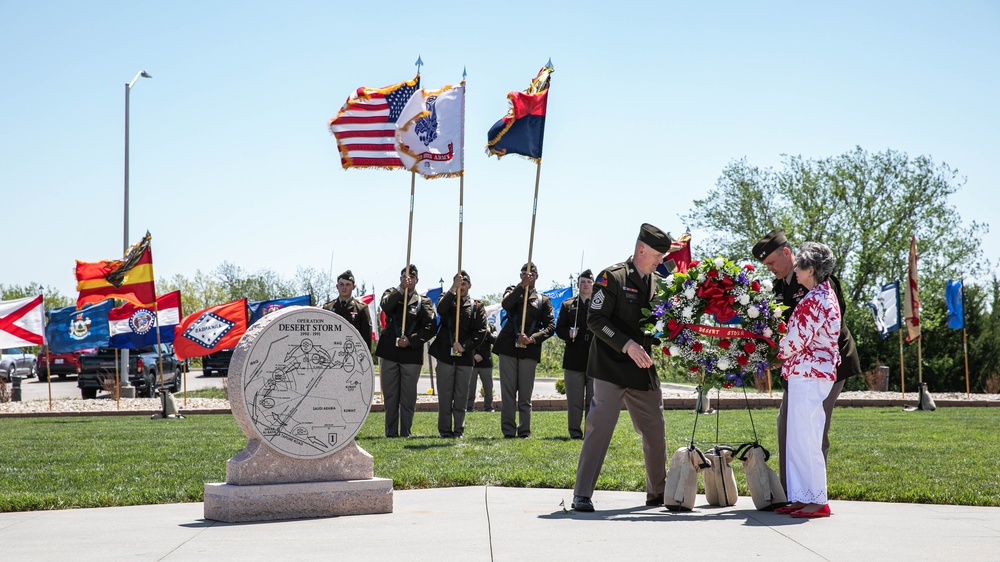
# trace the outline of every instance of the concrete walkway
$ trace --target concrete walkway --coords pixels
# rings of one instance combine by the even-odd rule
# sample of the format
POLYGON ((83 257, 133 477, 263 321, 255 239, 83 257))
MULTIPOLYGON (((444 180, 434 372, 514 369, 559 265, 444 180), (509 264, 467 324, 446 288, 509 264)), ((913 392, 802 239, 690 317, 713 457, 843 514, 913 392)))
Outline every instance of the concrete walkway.
POLYGON ((467 487, 394 492, 394 512, 390 514, 244 524, 228 524, 204 520, 202 503, 10 513, 0 514, 0 557, 6 561, 162 560, 167 561, 405 560, 508 561, 541 560, 660 560, 686 558, 692 560, 845 560, 853 562, 876 560, 996 560, 1000 551, 1000 508, 832 501, 833 517, 808 521, 756 510, 748 497, 741 497, 736 507, 710 508, 700 496, 695 512, 680 514, 643 506, 644 493, 598 491, 594 497, 597 513, 583 514, 562 510, 573 499, 571 490, 467 487))

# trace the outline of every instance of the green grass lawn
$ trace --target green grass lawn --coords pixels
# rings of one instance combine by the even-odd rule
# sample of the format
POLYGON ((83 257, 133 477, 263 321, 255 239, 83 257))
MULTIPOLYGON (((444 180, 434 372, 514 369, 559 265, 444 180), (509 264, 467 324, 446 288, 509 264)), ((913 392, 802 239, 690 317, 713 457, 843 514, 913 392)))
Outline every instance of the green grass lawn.
MULTIPOLYGON (((12 511, 202 501, 204 483, 225 481, 225 461, 242 449, 247 441, 230 415, 190 415, 186 419, 150 421, 146 416, 0 419, 0 511, 12 511)), ((835 411, 829 472, 829 496, 834 499, 1000 506, 1000 440, 995 437, 1000 408, 946 408, 931 412, 903 412, 896 408, 846 408, 835 411)), ((359 445, 375 457, 375 475, 392 479, 396 489, 473 485, 572 488, 580 442, 566 438, 566 412, 538 412, 533 415, 533 439, 501 439, 498 413, 469 413, 465 440, 437 439, 436 412, 416 413, 412 439, 383 439, 383 414, 371 414, 358 437, 359 445)), ((640 441, 623 412, 598 484, 598 489, 643 491, 644 477, 640 441)), ((722 411, 719 432, 722 443, 736 445, 753 438, 747 411, 722 411)), ((668 452, 689 443, 695 414, 686 411, 666 411, 668 452)), ((775 454, 770 464, 776 468, 775 410, 759 410, 752 413, 761 442, 775 454)), ((715 416, 700 416, 696 440, 705 450, 715 441, 715 416)), ((747 495, 742 469, 735 467, 741 494, 747 495)))

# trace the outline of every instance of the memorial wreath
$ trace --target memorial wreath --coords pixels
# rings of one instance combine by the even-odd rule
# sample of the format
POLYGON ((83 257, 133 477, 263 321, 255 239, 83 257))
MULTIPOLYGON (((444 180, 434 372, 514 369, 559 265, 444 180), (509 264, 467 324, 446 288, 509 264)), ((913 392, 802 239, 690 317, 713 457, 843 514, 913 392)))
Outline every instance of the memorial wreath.
POLYGON ((762 377, 776 360, 778 339, 787 331, 782 312, 788 307, 776 305, 770 279, 760 279, 752 264, 739 265, 728 259, 718 257, 692 262, 685 273, 677 272, 657 281, 657 287, 649 309, 643 311, 649 319, 644 328, 645 334, 659 339, 662 343, 662 350, 671 360, 685 366, 691 379, 705 386, 724 387, 741 386, 754 377, 762 377))

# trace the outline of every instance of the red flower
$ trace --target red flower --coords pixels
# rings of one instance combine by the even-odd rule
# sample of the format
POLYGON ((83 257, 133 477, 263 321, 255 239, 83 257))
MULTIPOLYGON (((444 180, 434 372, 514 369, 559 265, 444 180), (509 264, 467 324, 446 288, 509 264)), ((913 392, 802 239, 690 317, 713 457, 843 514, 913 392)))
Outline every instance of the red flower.
POLYGON ((699 369, 699 367, 695 366, 693 366, 689 368, 689 371, 693 373, 697 373, 699 369))
POLYGON ((689 268, 694 268, 698 266, 700 262, 699 260, 696 260, 689 263, 689 268))
POLYGON ((723 384, 723 388, 727 389, 732 388, 736 385, 735 384, 731 382, 727 382, 723 384))
POLYGON ((787 331, 787 327, 786 323, 783 321, 779 323, 778 328, 779 333, 786 333, 787 331))
POLYGON ((678 322, 674 319, 670 319, 667 324, 668 329, 672 331, 674 331, 678 326, 678 322))
POLYGON ((697 352, 701 352, 703 348, 703 345, 699 342, 695 342, 691 347, 692 351, 697 352))
POLYGON ((749 271, 755 271, 755 267, 751 264, 748 263, 743 266, 744 268, 745 269, 749 271))
POLYGON ((723 349, 728 349, 731 345, 731 341, 727 339, 723 339, 719 341, 719 347, 723 349))
POLYGON ((757 281, 753 281, 751 284, 751 289, 756 292, 759 292, 761 288, 760 283, 757 281))
POLYGON ((744 351, 748 354, 750 354, 754 352, 756 348, 755 344, 752 342, 748 342, 743 346, 744 351))
POLYGON ((745 355, 740 354, 737 358, 736 361, 741 367, 746 366, 749 361, 749 358, 745 355))
POLYGON ((719 277, 719 271, 715 269, 711 269, 706 274, 708 278, 712 278, 714 279, 719 277))
POLYGON ((669 356, 671 355, 667 346, 663 346, 662 349, 663 354, 669 356))

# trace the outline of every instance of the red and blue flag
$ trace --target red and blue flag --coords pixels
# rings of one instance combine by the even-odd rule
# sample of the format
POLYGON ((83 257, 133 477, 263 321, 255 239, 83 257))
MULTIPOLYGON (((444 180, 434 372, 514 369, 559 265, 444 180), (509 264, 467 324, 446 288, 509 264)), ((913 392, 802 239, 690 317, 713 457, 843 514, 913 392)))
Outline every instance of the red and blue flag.
POLYGON ((547 97, 551 74, 554 70, 550 64, 542 68, 525 91, 507 93, 511 106, 507 114, 488 131, 487 153, 501 158, 508 154, 518 154, 536 161, 541 160, 547 104, 547 97))

